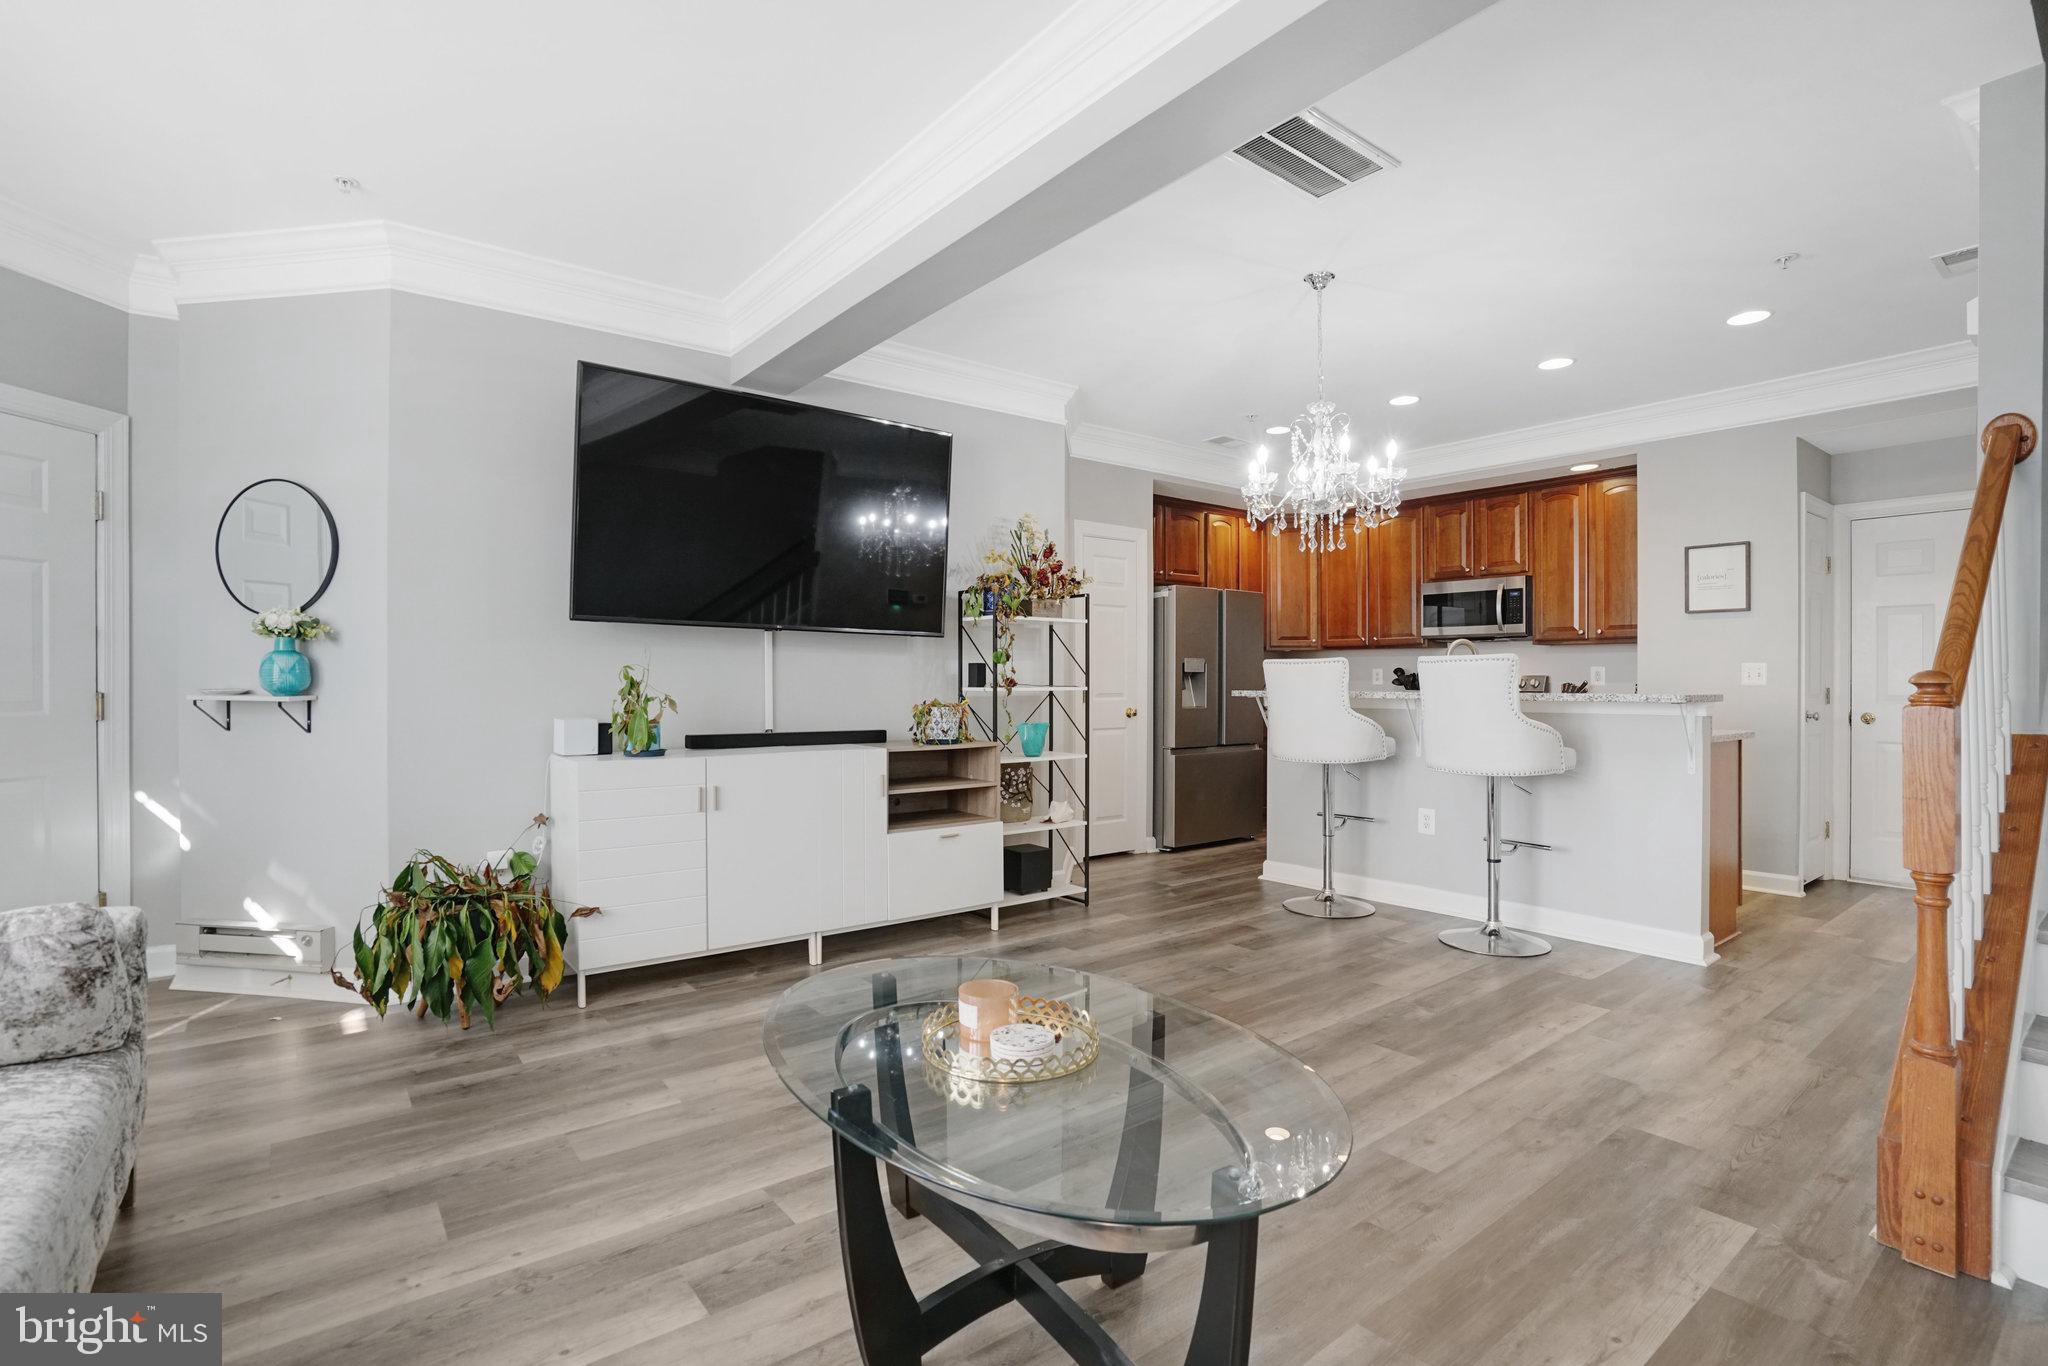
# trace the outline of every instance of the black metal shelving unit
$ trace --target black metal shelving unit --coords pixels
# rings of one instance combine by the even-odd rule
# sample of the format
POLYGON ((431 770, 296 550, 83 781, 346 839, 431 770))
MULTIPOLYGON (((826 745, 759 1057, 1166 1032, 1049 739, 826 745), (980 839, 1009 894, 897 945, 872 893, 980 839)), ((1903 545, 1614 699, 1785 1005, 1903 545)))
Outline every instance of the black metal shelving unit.
POLYGON ((1059 900, 1090 904, 1089 847, 1090 823, 1090 715, 1092 692, 1089 682, 1092 626, 1089 595, 1081 594, 1063 601, 1070 606, 1078 603, 1080 616, 1017 618, 1068 625, 1012 626, 1020 647, 1027 632, 1045 632, 1044 681, 1018 679, 1017 693, 1008 696, 1012 726, 1039 719, 1050 721, 1047 752, 1067 758, 1028 758, 1004 732, 1005 696, 994 659, 996 632, 994 614, 970 610, 968 589, 957 597, 956 680, 978 734, 999 744, 999 764, 1020 763, 1029 767, 1035 794, 1042 790, 1046 801, 1067 800, 1076 806, 1077 825, 1067 829, 1005 829, 1004 843, 1043 837, 1049 850, 1063 850, 1073 859, 1074 880, 1064 892, 1059 883, 1045 893, 1006 895, 1004 906, 1059 900), (988 686, 970 689, 967 682, 967 665, 979 662, 988 669, 988 686), (1078 682, 1058 682, 1063 658, 1078 682), (1073 737, 1071 747, 1063 749, 1059 740, 1062 723, 1073 737), (1075 654, 1072 637, 1078 630, 1080 650, 1075 654), (1079 701, 1078 709, 1067 704, 1069 698, 1079 701))

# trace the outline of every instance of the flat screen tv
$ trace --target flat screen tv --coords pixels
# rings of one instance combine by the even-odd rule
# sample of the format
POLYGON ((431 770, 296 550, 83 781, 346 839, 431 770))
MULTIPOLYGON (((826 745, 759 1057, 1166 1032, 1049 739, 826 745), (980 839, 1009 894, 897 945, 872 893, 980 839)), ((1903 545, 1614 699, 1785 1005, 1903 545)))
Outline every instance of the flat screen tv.
POLYGON ((948 434, 793 402, 585 363, 579 367, 571 610, 573 619, 922 635, 941 635, 948 601, 945 588, 952 437, 948 434))

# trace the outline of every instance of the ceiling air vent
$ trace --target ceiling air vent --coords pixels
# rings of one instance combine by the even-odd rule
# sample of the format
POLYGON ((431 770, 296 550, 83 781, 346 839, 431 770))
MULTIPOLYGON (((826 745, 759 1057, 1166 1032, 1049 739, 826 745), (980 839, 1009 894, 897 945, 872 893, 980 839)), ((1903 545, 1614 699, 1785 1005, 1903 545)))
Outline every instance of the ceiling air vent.
POLYGON ((1946 279, 1974 272, 1977 267, 1979 247, 1972 246, 1940 254, 1932 258, 1934 268, 1946 279))
POLYGON ((1231 450, 1247 448, 1249 444, 1244 438, 1228 435, 1214 435, 1204 440, 1204 444, 1221 449, 1231 450))
POLYGON ((1313 107, 1290 118, 1234 150, 1236 155, 1315 197, 1321 197, 1385 169, 1399 166, 1398 160, 1313 107))

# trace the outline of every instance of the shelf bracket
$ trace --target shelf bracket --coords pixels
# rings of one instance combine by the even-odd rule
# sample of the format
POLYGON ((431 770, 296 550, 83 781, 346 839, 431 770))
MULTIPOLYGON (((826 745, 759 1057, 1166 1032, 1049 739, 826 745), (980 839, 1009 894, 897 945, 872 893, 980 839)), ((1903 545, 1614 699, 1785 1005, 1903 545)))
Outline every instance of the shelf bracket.
POLYGON ((288 710, 290 699, 277 699, 276 704, 281 713, 306 734, 310 734, 312 729, 311 722, 313 703, 311 699, 304 700, 302 704, 304 707, 303 720, 288 710))
POLYGON ((224 701, 222 707, 222 714, 217 716, 207 708, 199 698, 191 698, 190 702, 194 709, 224 732, 232 730, 232 708, 224 701))

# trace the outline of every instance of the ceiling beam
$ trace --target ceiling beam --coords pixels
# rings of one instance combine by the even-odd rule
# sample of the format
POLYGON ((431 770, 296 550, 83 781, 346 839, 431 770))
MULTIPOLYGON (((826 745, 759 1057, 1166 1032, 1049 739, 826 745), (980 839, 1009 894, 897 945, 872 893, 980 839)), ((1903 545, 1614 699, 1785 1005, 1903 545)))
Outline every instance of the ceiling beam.
MULTIPOLYGON (((975 176, 880 244, 871 219, 848 222, 845 236, 831 240, 835 213, 813 226, 827 238, 793 244, 740 289, 734 300, 734 382, 783 393, 813 381, 952 302, 1218 157, 1248 139, 1479 11, 1489 0, 1242 0, 1209 6, 1213 14, 1111 88, 1106 88, 1030 145, 954 177, 975 176)), ((868 197, 865 184, 848 202, 868 197)))

